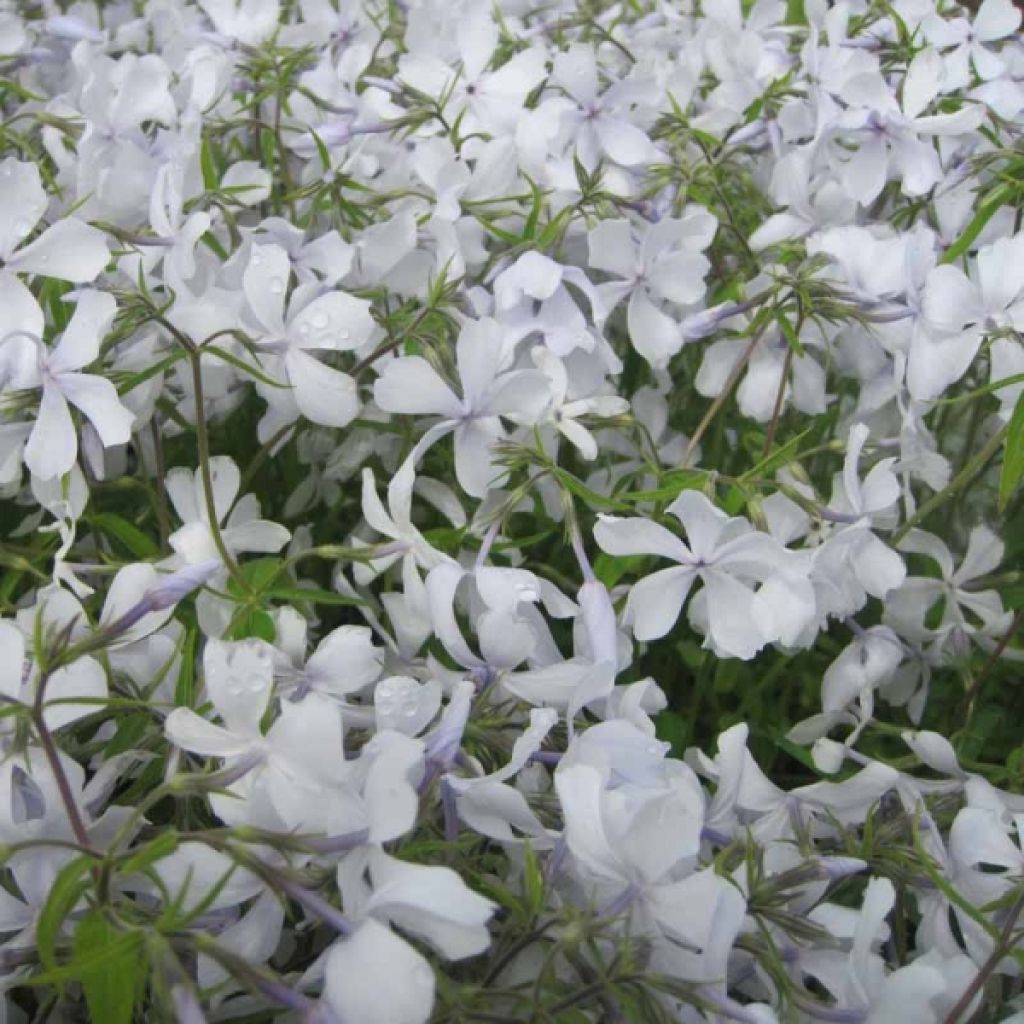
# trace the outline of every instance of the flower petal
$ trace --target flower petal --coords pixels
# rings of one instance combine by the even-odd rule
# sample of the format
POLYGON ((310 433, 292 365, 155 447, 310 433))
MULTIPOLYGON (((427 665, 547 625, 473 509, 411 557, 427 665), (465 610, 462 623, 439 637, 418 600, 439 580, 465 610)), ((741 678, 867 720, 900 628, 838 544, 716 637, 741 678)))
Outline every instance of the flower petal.
POLYGON ((368 918, 360 924, 353 934, 336 942, 327 953, 324 998, 339 1019, 367 1024, 424 1024, 431 1016, 434 1001, 435 983, 434 973, 428 961, 410 945, 374 919, 368 918))
POLYGON ((58 386, 66 398, 82 412, 90 422, 106 447, 127 443, 130 439, 135 418, 133 413, 121 404, 114 386, 109 380, 95 375, 71 372, 59 374, 57 378, 58 386))
POLYGON ((432 414, 457 419, 462 413, 462 403, 426 360, 418 356, 396 358, 388 362, 374 384, 374 399, 379 407, 386 412, 415 415, 432 414))
POLYGON ((293 347, 287 351, 284 360, 296 404, 305 418, 318 425, 339 428, 348 425, 359 412, 359 400, 355 381, 348 374, 331 368, 301 349, 293 347))
POLYGON ((60 476, 69 471, 75 463, 78 449, 77 433, 66 401, 58 388, 52 384, 44 386, 39 411, 24 451, 25 464, 33 474, 45 480, 60 476))
POLYGON ((75 218, 67 218, 54 224, 29 245, 19 250, 8 263, 9 267, 20 272, 60 279, 76 283, 90 283, 100 274, 110 259, 110 253, 103 232, 75 218))
POLYGON ((636 639, 643 642, 657 639, 667 634, 677 620, 696 575, 692 568, 677 566, 658 571, 636 583, 630 591, 625 612, 625 621, 632 626, 636 639))

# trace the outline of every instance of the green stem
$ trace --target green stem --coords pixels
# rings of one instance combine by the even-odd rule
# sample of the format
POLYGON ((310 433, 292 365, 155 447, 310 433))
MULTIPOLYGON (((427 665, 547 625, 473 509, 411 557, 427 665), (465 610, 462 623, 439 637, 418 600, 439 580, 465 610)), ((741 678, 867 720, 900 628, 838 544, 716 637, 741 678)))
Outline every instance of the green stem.
POLYGON ((681 462, 683 468, 687 467, 693 453, 718 413, 732 394, 764 333, 768 321, 753 336, 731 371, 724 386, 705 414, 688 443, 681 462))
POLYGON ((983 447, 944 488, 921 505, 915 514, 908 519, 891 537, 891 543, 895 545, 906 536, 909 531, 920 524, 933 512, 942 506, 961 491, 980 473, 999 450, 1004 442, 1008 431, 1008 425, 1003 425, 983 447))
POLYGON ((59 757, 59 751, 44 718, 44 698, 47 683, 50 677, 49 672, 43 671, 40 676, 31 714, 42 748, 56 783, 60 799, 63 805, 77 843, 92 854, 96 852, 90 839, 59 757))
POLYGON ((249 588, 237 562, 227 547, 220 529, 216 507, 210 462, 209 440, 204 405, 204 396, 201 373, 201 356, 199 350, 195 349, 189 355, 192 373, 195 401, 196 435, 200 469, 209 528, 215 545, 230 574, 245 595, 249 592, 249 588))
POLYGON ((221 533, 215 503, 212 476, 210 469, 210 454, 208 430, 205 413, 205 401, 201 370, 201 348, 171 322, 155 307, 149 302, 150 310, 154 320, 166 329, 185 351, 189 359, 192 375, 195 405, 195 423, 199 464, 209 527, 215 546, 230 575, 245 595, 249 594, 250 590, 237 562, 229 551, 221 533))

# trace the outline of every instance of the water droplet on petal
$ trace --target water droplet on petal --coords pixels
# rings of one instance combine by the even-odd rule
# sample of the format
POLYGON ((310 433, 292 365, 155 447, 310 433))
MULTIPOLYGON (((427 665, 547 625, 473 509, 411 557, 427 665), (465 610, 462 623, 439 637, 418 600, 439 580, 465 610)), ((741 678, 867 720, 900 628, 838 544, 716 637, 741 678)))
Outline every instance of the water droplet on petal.
POLYGON ((29 221, 23 218, 16 221, 15 226, 15 234, 20 238, 26 237, 31 229, 31 225, 29 221))
POLYGON ((374 705, 378 714, 386 717, 392 715, 397 709, 400 697, 397 687, 393 680, 385 679, 378 684, 374 692, 374 705))
POLYGON ((311 319, 312 326, 319 330, 326 328, 330 322, 330 318, 328 314, 322 311, 314 314, 311 319))

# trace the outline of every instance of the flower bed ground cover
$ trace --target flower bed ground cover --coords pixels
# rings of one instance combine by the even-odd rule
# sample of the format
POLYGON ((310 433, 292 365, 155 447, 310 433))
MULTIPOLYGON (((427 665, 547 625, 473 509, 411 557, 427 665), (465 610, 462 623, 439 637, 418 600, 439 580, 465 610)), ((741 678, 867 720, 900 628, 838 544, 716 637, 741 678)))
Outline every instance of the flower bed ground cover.
POLYGON ((171 0, 60 4, 0 3, 0 972, 6 1022, 228 1021, 345 1024, 810 1021, 875 1024, 1023 1021, 1024 892, 1021 658, 1024 438, 1024 57, 1020 12, 1010 0, 756 0, 495 1, 171 0))

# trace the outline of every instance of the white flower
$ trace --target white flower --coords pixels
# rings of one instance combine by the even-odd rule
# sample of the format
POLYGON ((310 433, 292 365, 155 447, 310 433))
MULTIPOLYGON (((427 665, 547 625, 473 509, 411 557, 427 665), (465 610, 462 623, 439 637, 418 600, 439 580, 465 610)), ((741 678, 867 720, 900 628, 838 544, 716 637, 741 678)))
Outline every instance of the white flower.
POLYGON ((382 850, 365 847, 348 855, 338 867, 338 882, 347 914, 357 919, 369 917, 386 922, 426 942, 447 960, 459 960, 479 954, 490 945, 490 936, 486 925, 496 910, 496 904, 472 891, 453 869, 440 866, 408 863, 388 855, 382 850))
POLYGON ((604 305, 610 310, 628 295, 627 323, 632 344, 654 367, 663 368, 682 346, 684 340, 680 326, 661 306, 665 301, 681 305, 693 305, 705 295, 705 278, 711 264, 703 253, 714 240, 718 220, 704 208, 690 206, 680 219, 664 218, 639 230, 627 220, 603 220, 588 233, 589 265, 613 275, 621 280, 598 286, 604 305))
POLYGON ((853 219, 855 204, 843 190, 839 183, 825 176, 812 180, 813 161, 805 151, 795 150, 780 158, 773 168, 771 190, 773 199, 786 211, 772 215, 750 236, 749 244, 755 252, 785 240, 801 238, 818 229, 835 224, 844 224, 853 219))
POLYGON ((852 699, 872 690, 887 680, 903 660, 903 648, 898 638, 891 629, 883 626, 873 626, 859 634, 853 640, 828 667, 822 679, 822 708, 827 713, 843 710, 852 699))
POLYGON ((898 101, 879 72, 856 75, 845 83, 840 95, 850 107, 838 120, 837 129, 840 134, 854 134, 859 144, 856 152, 844 162, 841 173, 844 186, 863 206, 871 203, 883 189, 892 168, 897 172, 904 196, 922 195, 943 178, 939 155, 931 143, 920 136, 954 135, 972 131, 981 123, 985 111, 978 105, 965 105, 954 113, 925 116, 923 112, 939 93, 942 84, 943 60, 934 49, 926 48, 915 56, 903 81, 902 100, 898 101))
POLYGON ((325 1000, 344 1019, 383 1024, 420 1024, 430 1018, 434 995, 434 974, 428 960, 390 930, 389 923, 429 943, 444 959, 459 960, 482 952, 491 943, 486 925, 497 905, 470 890, 456 872, 448 868, 402 862, 379 849, 363 848, 348 855, 338 867, 338 886, 342 893, 346 915, 358 921, 352 934, 337 941, 329 950, 325 967, 325 1000))
POLYGON ((251 823, 271 828, 327 832, 333 815, 346 806, 354 828, 366 825, 358 795, 350 785, 349 769, 345 761, 340 712, 335 704, 314 696, 298 703, 282 701, 279 716, 264 736, 260 727, 273 691, 273 649, 259 640, 232 643, 208 640, 203 660, 206 691, 223 725, 211 723, 188 708, 175 708, 165 721, 165 732, 173 744, 201 756, 219 758, 242 773, 241 781, 230 784, 227 794, 211 797, 211 806, 227 823, 251 823))
MULTIPOLYGON (((812 415, 823 412, 826 407, 826 372, 811 352, 820 346, 820 341, 810 329, 802 332, 803 351, 790 354, 791 342, 777 329, 768 329, 747 359, 746 367, 736 391, 736 400, 741 412, 757 422, 766 423, 774 417, 781 387, 782 401, 778 408, 785 409, 790 403, 801 412, 812 415)), ((714 342, 706 349, 694 383, 697 391, 705 397, 717 397, 724 391, 750 344, 748 338, 725 338, 714 342)))
POLYGON ((898 519, 899 482, 891 469, 896 459, 888 458, 878 461, 862 480, 859 475, 859 461, 869 434, 867 426, 859 422, 850 429, 842 474, 835 475, 830 506, 841 524, 814 553, 813 579, 820 606, 825 614, 847 615, 861 608, 869 595, 882 598, 902 583, 906 576, 906 568, 902 558, 875 535, 872 528, 892 528, 898 519))
MULTIPOLYGON (((212 484, 214 509, 222 540, 232 555, 244 552, 276 552, 288 542, 290 533, 282 526, 259 518, 259 503, 252 494, 236 501, 241 480, 240 471, 232 459, 225 456, 215 456, 210 459, 209 472, 212 484)), ((165 483, 168 496, 183 525, 168 539, 172 548, 185 562, 192 564, 221 558, 211 528, 201 468, 193 471, 179 467, 168 471, 165 483)))
MULTIPOLYGON (((57 730, 102 710, 104 701, 109 697, 106 673, 98 660, 84 655, 49 674, 45 682, 43 719, 48 729, 57 730)), ((35 700, 39 683, 39 670, 33 661, 26 661, 25 638, 20 628, 10 621, 0 619, 0 647, 4 652, 4 658, 0 662, 0 695, 30 706, 35 700)))
POLYGON ((884 919, 895 903, 895 890, 887 877, 869 880, 860 913, 824 904, 811 912, 810 919, 826 927, 849 945, 849 953, 820 949, 810 950, 800 956, 800 967, 819 981, 834 999, 837 1010, 860 1011, 868 1021, 880 1024, 898 1020, 913 1024, 937 1024, 939 1016, 932 1002, 946 990, 943 976, 935 967, 913 964, 891 972, 886 971, 884 961, 874 948, 890 934, 884 919))
POLYGON ((429 961, 387 927, 371 917, 361 922, 351 936, 340 939, 331 946, 326 957, 324 999, 341 1020, 363 1022, 367 1024, 424 1024, 432 1015, 435 990, 435 976, 429 961))
POLYGON ((10 157, 0 163, 0 261, 8 272, 14 271, 82 283, 93 281, 106 265, 110 256, 103 232, 73 217, 57 221, 30 243, 24 244, 46 211, 49 201, 41 182, 37 164, 18 161, 10 157))
POLYGON ((554 58, 551 81, 563 89, 572 102, 565 104, 561 114, 564 127, 584 168, 591 172, 603 156, 616 163, 631 167, 657 158, 657 151, 644 131, 635 124, 629 114, 629 108, 648 95, 646 83, 626 80, 616 82, 601 92, 597 61, 593 49, 588 45, 576 43, 554 58))
POLYGON ((944 92, 964 88, 970 83, 972 68, 984 82, 1000 77, 1006 71, 1006 64, 989 45, 1013 35, 1021 25, 1021 11, 1009 0, 985 0, 977 7, 972 24, 967 18, 945 18, 932 12, 921 22, 925 37, 930 44, 940 49, 953 48, 952 52, 944 54, 944 92))
POLYGON ((78 438, 68 403, 79 409, 93 426, 105 447, 129 442, 135 416, 121 404, 114 387, 105 377, 79 372, 97 359, 103 338, 116 313, 115 299, 104 293, 89 291, 82 292, 70 321, 54 350, 43 345, 44 314, 30 291, 13 275, 0 272, 0 301, 12 330, 0 339, 0 382, 13 389, 42 389, 40 409, 24 450, 24 461, 32 473, 45 480, 65 474, 74 466, 78 452, 78 438))
POLYGON ((959 567, 955 569, 951 553, 940 537, 920 530, 911 530, 899 545, 900 551, 925 555, 939 567, 940 577, 910 576, 885 598, 885 620, 903 636, 916 641, 925 641, 937 636, 944 640, 952 633, 969 636, 980 633, 990 637, 1000 637, 1010 625, 1013 613, 1005 611, 998 591, 991 589, 979 590, 970 586, 973 581, 993 573, 1002 561, 1004 550, 1003 542, 986 526, 980 524, 971 531, 966 552, 959 567), (941 619, 933 629, 924 624, 929 610, 941 601, 942 607, 941 619))
POLYGON ((433 98, 445 97, 445 116, 460 122, 461 130, 467 135, 482 132, 496 138, 513 134, 527 96, 545 76, 545 53, 540 47, 531 47, 514 54, 497 69, 488 70, 500 40, 499 29, 490 8, 471 5, 464 9, 455 26, 453 42, 461 65, 461 73, 456 73, 449 62, 427 51, 433 47, 415 31, 415 21, 409 26, 410 40, 417 44, 415 52, 404 54, 399 61, 399 79, 433 98))
POLYGON ((493 283, 495 316, 507 330, 512 342, 537 331, 554 354, 564 358, 579 348, 588 353, 598 349, 608 370, 616 373, 620 367, 617 359, 588 326, 587 320, 567 286, 571 285, 585 295, 589 303, 595 327, 600 328, 608 314, 599 292, 579 267, 563 266, 534 249, 523 254, 509 267, 497 275, 493 283))
POLYGON ((374 396, 378 406, 391 413, 438 415, 442 420, 422 437, 414 452, 416 458, 444 433, 454 432, 456 478, 469 495, 482 498, 500 475, 492 454, 492 445, 506 436, 500 418, 526 423, 535 421, 549 400, 545 376, 537 370, 510 370, 511 355, 504 343, 504 332, 494 320, 468 321, 460 333, 455 351, 462 390, 461 399, 422 356, 404 356, 388 362, 375 383, 374 396))
POLYGON ((767 633, 763 627, 790 616, 795 635, 814 612, 814 601, 808 585, 786 571, 789 553, 767 535, 756 532, 744 518, 729 518, 699 492, 684 490, 667 510, 683 524, 689 541, 689 546, 661 525, 644 519, 602 516, 595 528, 595 538, 603 550, 616 556, 654 554, 676 561, 679 565, 656 572, 632 586, 626 608, 626 621, 632 624, 637 640, 653 640, 665 635, 673 626, 695 581, 700 580, 705 587, 697 615, 691 605, 691 618, 700 617, 706 626, 707 644, 722 655, 749 659, 767 642, 778 638, 772 626, 767 633), (769 592, 774 609, 767 608, 768 593, 760 600, 754 586, 772 579, 781 583, 769 592), (786 602, 787 611, 781 614, 778 602, 786 602))
MULTIPOLYGON (((330 368, 309 353, 316 350, 346 351, 358 348, 366 342, 374 328, 369 302, 336 290, 317 295, 315 285, 299 286, 293 293, 286 312, 285 303, 291 264, 287 253, 280 245, 253 245, 248 265, 243 276, 243 290, 255 325, 261 350, 281 358, 297 411, 313 422, 324 426, 343 427, 358 414, 358 398, 355 383, 349 375, 330 368)), ((272 390, 266 393, 270 402, 279 396, 272 390)))
POLYGON ((258 45, 277 29, 280 12, 279 0, 199 0, 199 5, 209 16, 217 31, 228 38, 250 46, 258 45))
POLYGON ((558 432, 574 446, 585 459, 592 460, 598 456, 598 445, 590 431, 578 421, 583 416, 611 417, 620 416, 628 412, 629 406, 626 400, 616 395, 602 394, 570 398, 570 381, 565 362, 544 346, 535 346, 530 353, 532 361, 545 374, 551 395, 550 412, 550 422, 558 432))
POLYGON ((938 266, 927 275, 923 299, 923 331, 910 351, 907 373, 908 386, 912 395, 922 399, 936 398, 964 375, 977 353, 986 334, 1007 330, 1018 331, 1024 329, 1024 233, 1010 238, 1001 238, 978 251, 969 276, 953 265, 938 266))

